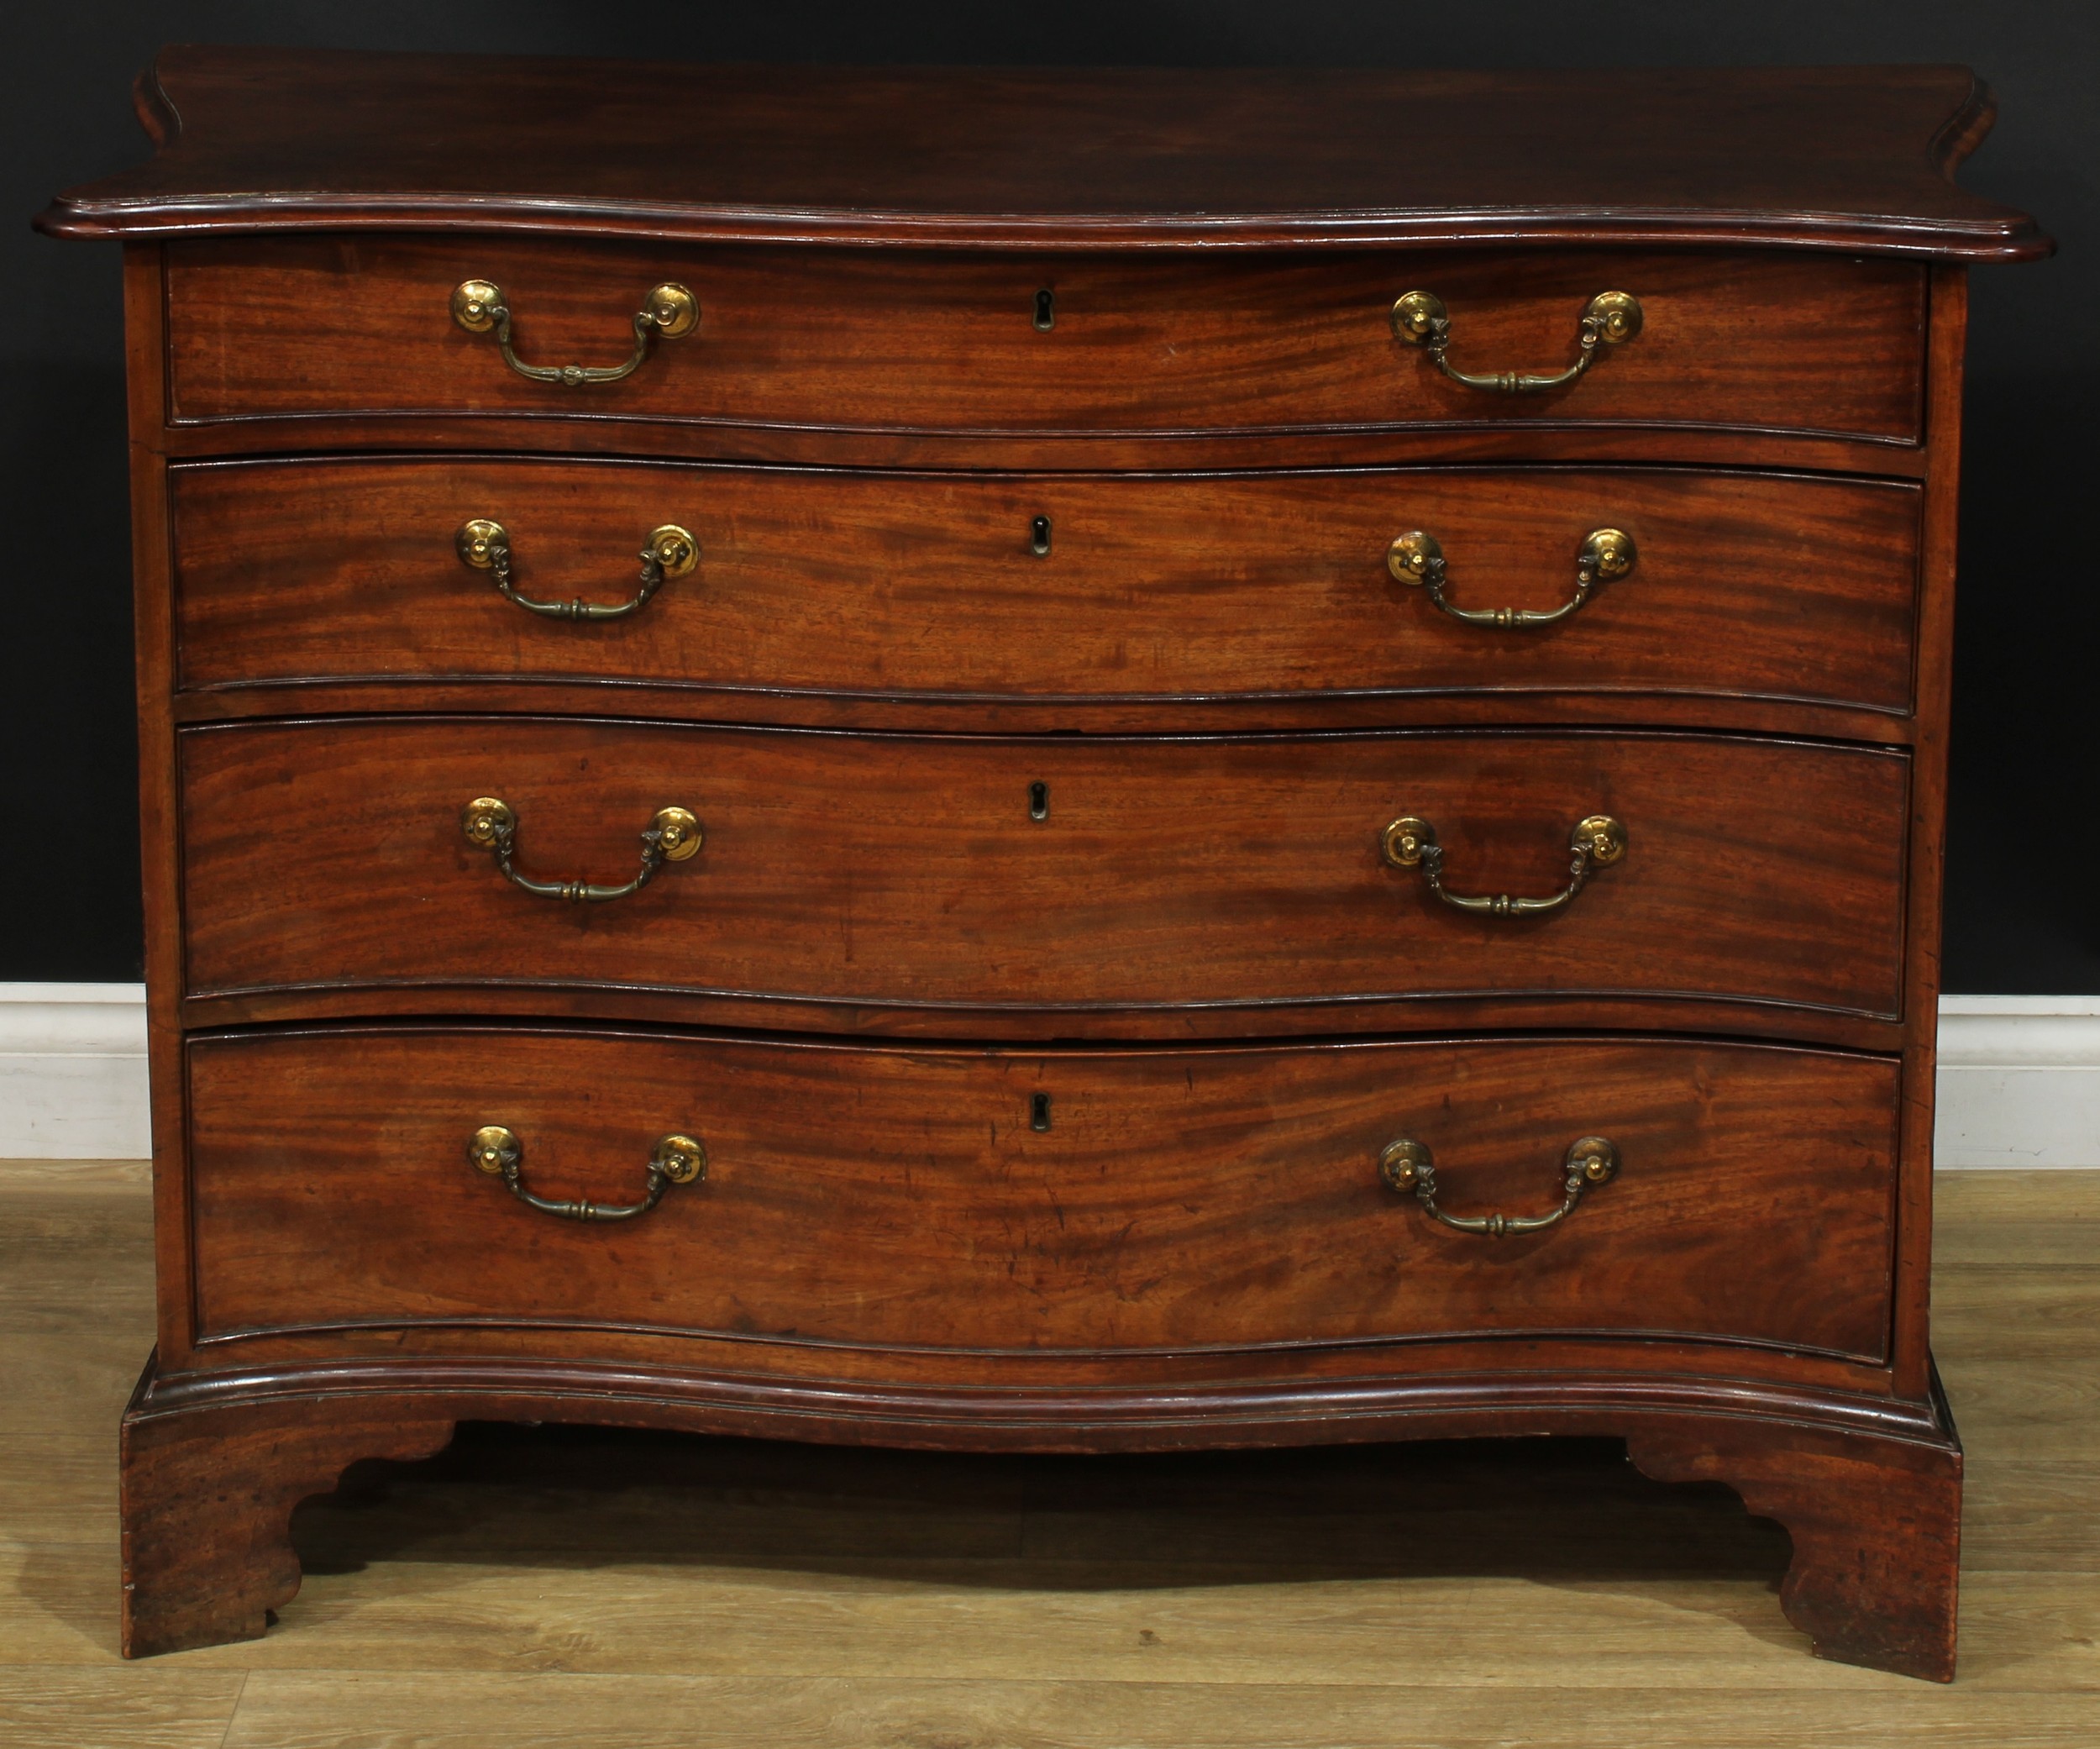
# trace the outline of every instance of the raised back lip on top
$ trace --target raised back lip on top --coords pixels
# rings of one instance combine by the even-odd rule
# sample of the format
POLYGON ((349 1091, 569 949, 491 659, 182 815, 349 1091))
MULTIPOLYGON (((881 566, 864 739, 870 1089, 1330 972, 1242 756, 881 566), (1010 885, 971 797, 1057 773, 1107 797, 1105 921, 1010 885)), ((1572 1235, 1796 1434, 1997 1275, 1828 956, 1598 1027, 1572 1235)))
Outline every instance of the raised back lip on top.
POLYGON ((1982 81, 1959 66, 1436 73, 1418 70, 869 68, 718 66, 181 46, 166 50, 137 83, 136 107, 158 153, 144 165, 60 196, 35 222, 53 235, 144 238, 228 231, 378 228, 582 234, 686 242, 771 241, 977 248, 1384 246, 1526 242, 1776 245, 1974 260, 2031 260, 2055 247, 2029 216, 1960 188, 1951 173, 1989 130, 1994 108, 1982 81))

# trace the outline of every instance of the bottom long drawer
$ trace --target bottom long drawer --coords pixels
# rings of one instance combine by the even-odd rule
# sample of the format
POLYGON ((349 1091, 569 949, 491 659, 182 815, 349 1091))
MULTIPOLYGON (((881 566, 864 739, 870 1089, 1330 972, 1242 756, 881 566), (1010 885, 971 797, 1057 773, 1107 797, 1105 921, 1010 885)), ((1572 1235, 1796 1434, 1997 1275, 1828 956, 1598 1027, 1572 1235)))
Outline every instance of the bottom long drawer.
POLYGON ((189 1046, 195 1258, 202 1334, 422 1323, 619 1326, 825 1342, 991 1350, 1117 1350, 1327 1343, 1457 1334, 1572 1332, 1709 1337, 1880 1359, 1888 1330, 1898 1072, 1889 1060, 1765 1046, 1680 1040, 1493 1039, 1179 1049, 928 1050, 566 1029, 397 1027, 200 1037, 189 1046), (1423 1200, 1425 1178, 1436 1211, 1459 1221, 1566 1214, 1548 1226, 1499 1234, 1446 1225, 1423 1200), (616 1220, 575 1218, 580 1201, 609 1212, 653 1203, 616 1220))

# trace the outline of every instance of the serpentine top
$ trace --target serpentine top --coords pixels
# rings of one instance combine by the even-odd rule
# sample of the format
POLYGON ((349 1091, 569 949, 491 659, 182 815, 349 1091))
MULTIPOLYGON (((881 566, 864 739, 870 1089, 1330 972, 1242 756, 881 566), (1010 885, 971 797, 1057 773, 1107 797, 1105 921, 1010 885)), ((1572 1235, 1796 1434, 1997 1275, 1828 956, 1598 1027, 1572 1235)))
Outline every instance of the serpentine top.
POLYGON ((59 197, 38 223, 60 235, 144 237, 214 230, 381 226, 621 234, 666 240, 831 241, 972 247, 1383 244, 1523 241, 1772 244, 1977 260, 2030 259, 2053 247, 2029 217, 1955 186, 1950 174, 1989 129, 1992 102, 1972 73, 1955 66, 1455 73, 1418 70, 1019 70, 717 66, 213 47, 167 49, 137 87, 138 112, 161 151, 150 164, 59 197))

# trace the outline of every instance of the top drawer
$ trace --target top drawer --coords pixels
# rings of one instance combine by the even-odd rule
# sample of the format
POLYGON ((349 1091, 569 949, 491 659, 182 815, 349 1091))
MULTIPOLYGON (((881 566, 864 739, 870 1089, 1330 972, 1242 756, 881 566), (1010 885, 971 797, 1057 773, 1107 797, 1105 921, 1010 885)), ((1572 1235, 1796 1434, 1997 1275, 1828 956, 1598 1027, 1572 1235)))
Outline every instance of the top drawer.
POLYGON ((177 423, 312 414, 559 415, 870 431, 1131 434, 1536 423, 1732 428, 1914 441, 1920 427, 1924 270, 1910 264, 1778 252, 1429 251, 1184 257, 658 246, 484 238, 344 235, 198 240, 168 249, 170 413, 177 423), (1593 347, 1590 367, 1559 387, 1516 394, 1457 382, 1394 329, 1395 300, 1429 292, 1446 313, 1449 368, 1465 374, 1560 373, 1581 359, 1583 313, 1599 292, 1630 292, 1641 305, 1638 333, 1593 347), (535 381, 507 364, 494 328, 470 331, 454 318, 454 289, 474 280, 500 287, 517 362, 532 367, 638 365, 619 381, 535 381), (698 322, 675 339, 642 331, 636 315, 664 281, 690 289, 698 322))

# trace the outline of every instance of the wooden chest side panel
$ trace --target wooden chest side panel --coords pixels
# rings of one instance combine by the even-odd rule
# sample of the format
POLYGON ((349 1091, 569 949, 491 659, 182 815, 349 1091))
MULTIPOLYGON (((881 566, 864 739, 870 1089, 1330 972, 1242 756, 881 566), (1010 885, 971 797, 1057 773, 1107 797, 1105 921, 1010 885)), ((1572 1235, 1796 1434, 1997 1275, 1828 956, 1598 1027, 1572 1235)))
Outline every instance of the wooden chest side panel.
POLYGON ((1890 1060, 1719 1043, 1560 1040, 1199 1050, 1020 1053, 885 1049, 496 1029, 207 1037, 190 1047, 201 1313, 205 1332, 423 1321, 647 1327, 831 1342, 979 1350, 1104 1350, 1308 1343, 1517 1331, 1715 1337, 1877 1358, 1886 1347, 1897 1073, 1890 1060), (1560 1200, 1560 1151, 1593 1132, 1618 1142, 1625 1169, 1548 1232, 1498 1240, 1448 1231, 1379 1180, 1378 1152, 1404 1132, 1431 1145, 1453 1212, 1544 1213, 1560 1200), (549 1197, 631 1200, 657 1135, 680 1130, 704 1142, 708 1172, 638 1221, 595 1226, 530 1211, 468 1163, 465 1143, 480 1124, 504 1123, 523 1140, 528 1187, 549 1197))
POLYGON ((1908 759, 1887 751, 1735 738, 1543 732, 1159 739, 851 735, 549 719, 367 718, 184 731, 187 965, 192 993, 333 985, 601 985, 985 1008, 1203 1006, 1473 991, 1709 995, 1894 1016, 1898 1011, 1908 759), (517 891, 461 831, 460 810, 476 796, 501 797, 517 813, 518 866, 541 880, 623 880, 638 864, 640 832, 661 806, 690 807, 706 827, 706 848, 627 900, 570 905, 517 891), (1573 823, 1600 811, 1625 822, 1631 849, 1558 913, 1494 918, 1452 910, 1379 851, 1387 822, 1414 813, 1439 828, 1450 887, 1462 893, 1551 893, 1567 881, 1573 823))

